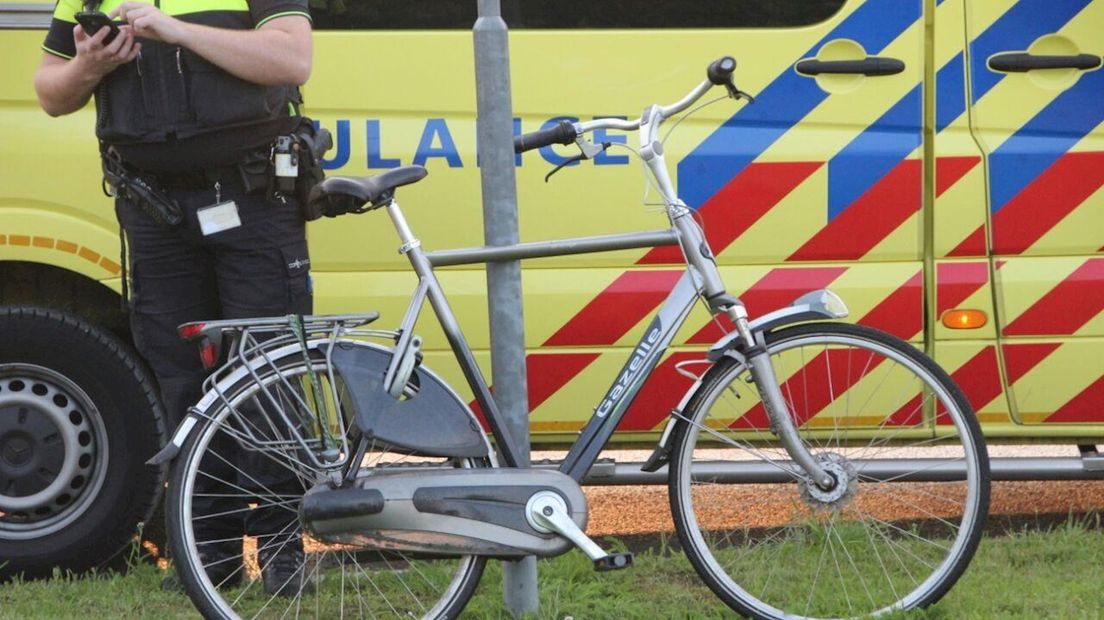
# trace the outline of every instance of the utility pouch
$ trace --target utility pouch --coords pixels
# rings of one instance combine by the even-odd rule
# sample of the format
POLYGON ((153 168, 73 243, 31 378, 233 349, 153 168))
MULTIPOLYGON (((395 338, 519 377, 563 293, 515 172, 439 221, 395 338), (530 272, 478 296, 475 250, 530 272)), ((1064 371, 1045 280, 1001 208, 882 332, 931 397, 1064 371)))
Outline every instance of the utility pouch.
POLYGON ((107 194, 121 197, 137 206, 152 219, 165 228, 176 227, 183 219, 182 210, 176 201, 140 177, 133 174, 109 151, 103 153, 101 158, 105 185, 110 187, 113 193, 107 194))
POLYGON ((270 161, 266 153, 258 151, 247 155, 238 165, 238 169, 244 192, 248 194, 262 190, 266 190, 271 186, 270 171, 270 161))
POLYGON ((292 135, 293 139, 292 148, 297 150, 298 175, 296 179, 294 192, 305 220, 312 221, 320 218, 323 214, 319 208, 311 206, 309 196, 312 188, 326 178, 323 168, 323 156, 333 145, 332 135, 327 129, 316 129, 314 122, 304 117, 292 135))

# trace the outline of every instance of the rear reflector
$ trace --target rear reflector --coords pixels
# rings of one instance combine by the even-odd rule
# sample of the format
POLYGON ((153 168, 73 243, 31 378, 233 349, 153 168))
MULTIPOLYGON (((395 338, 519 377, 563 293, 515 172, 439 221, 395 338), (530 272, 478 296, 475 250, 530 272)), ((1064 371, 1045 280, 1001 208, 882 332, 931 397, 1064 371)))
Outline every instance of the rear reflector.
POLYGON ((178 332, 180 338, 184 340, 189 340, 195 337, 201 333, 205 326, 205 323, 189 323, 179 327, 178 332))
POLYGON ((205 370, 209 370, 215 367, 218 360, 218 349, 213 343, 205 339, 200 348, 200 356, 202 364, 205 370))

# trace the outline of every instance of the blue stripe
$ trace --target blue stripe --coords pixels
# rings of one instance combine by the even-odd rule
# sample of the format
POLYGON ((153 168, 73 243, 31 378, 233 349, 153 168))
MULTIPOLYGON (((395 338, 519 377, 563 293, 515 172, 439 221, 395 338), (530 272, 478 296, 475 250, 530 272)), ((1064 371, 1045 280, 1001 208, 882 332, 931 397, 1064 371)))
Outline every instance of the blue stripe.
MULTIPOLYGON (((972 41, 971 46, 973 61, 973 98, 976 102, 1003 78, 1004 74, 990 71, 987 66, 988 58, 995 53, 1024 50, 1038 37, 1060 29, 1087 4, 1088 0, 1065 0, 1054 2, 1035 0, 1022 0, 1005 13, 972 41)), ((959 54, 938 71, 936 82, 936 132, 942 131, 965 112, 964 63, 963 53, 959 54)))
POLYGON ((1094 71, 1082 74, 1077 84, 1063 92, 994 151, 989 157, 991 173, 991 209, 996 213, 1075 144, 1104 121, 1104 71, 1094 71))
POLYGON ((1000 52, 1025 50, 1038 37, 1058 30, 1089 4, 1091 0, 1020 0, 971 43, 970 48, 972 60, 972 98, 975 103, 1003 78, 1004 74, 989 70, 987 65, 988 57, 1000 52))
POLYGON ((937 72, 935 100, 936 109, 936 131, 939 132, 955 121, 965 110, 966 105, 965 82, 964 72, 965 68, 964 55, 961 51, 957 56, 947 63, 937 72))
POLYGON ((921 108, 922 104, 921 88, 918 83, 914 88, 831 159, 828 168, 828 222, 834 219, 910 153, 920 145, 921 108))
MULTIPOLYGON (((881 117, 867 128, 829 162, 828 222, 834 219, 921 144, 920 131, 922 96, 918 85, 881 117)), ((1071 19, 1084 5, 1083 0, 1068 1, 1052 10, 1036 0, 1028 0, 1008 11, 974 41, 974 50, 992 50, 987 54, 1025 48, 1038 36, 1059 28, 1071 19), (1020 48, 1008 47, 1026 39, 1020 48), (1019 38, 1008 36, 1011 28, 1019 38)), ((941 131, 966 111, 964 54, 960 53, 938 70, 936 78, 936 130, 941 131)), ((1003 75, 988 71, 982 61, 983 72, 980 85, 975 79, 975 92, 986 93, 1003 75)), ((1060 150, 1047 162, 1048 156, 1041 153, 1032 156, 1043 169, 1061 154, 1060 150)), ((1028 173, 1032 166, 1016 166, 1020 173, 1028 173)), ((1010 181, 1023 178, 1012 175, 1010 181)), ((1033 147, 1043 147, 1037 143, 1033 147)))
MULTIPOLYGON (((813 79, 800 76, 789 68, 759 93, 755 104, 743 107, 682 160, 678 166, 679 189, 682 197, 695 209, 703 204, 825 99, 828 95, 818 87, 813 79)), ((798 58, 814 56, 821 46, 834 39, 846 38, 858 41, 870 54, 878 53, 920 17, 920 1, 904 2, 900 0, 869 0, 798 58)))

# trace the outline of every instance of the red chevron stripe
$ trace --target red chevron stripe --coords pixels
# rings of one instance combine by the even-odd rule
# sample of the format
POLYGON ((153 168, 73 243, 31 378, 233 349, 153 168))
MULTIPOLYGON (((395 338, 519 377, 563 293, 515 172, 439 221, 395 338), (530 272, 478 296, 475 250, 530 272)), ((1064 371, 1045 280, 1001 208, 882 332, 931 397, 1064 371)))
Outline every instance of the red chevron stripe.
POLYGON ((956 183, 981 161, 980 156, 963 156, 959 157, 941 157, 936 159, 936 196, 939 196, 956 183))
POLYGON ((620 276, 546 341, 543 346, 577 346, 612 345, 645 317, 663 301, 682 275, 682 271, 665 270, 661 271, 627 271, 620 276))
MULTIPOLYGON (((704 221, 707 240, 715 254, 719 254, 786 196, 822 166, 824 162, 752 163, 737 175, 725 186, 696 211, 704 221)), ((637 264, 683 264, 681 250, 676 246, 656 247, 639 260, 637 264)))
MULTIPOLYGON (((794 395, 807 389, 814 394, 808 401, 808 407, 795 402, 795 406, 806 408, 795 418, 799 426, 821 410, 830 400, 829 391, 837 395, 850 388, 857 381, 878 366, 883 358, 874 359, 865 372, 861 373, 862 368, 851 368, 851 376, 847 376, 847 360, 842 361, 842 370, 834 356, 846 355, 848 350, 834 350, 819 354, 783 384, 783 394, 788 387, 794 395), (830 391, 827 380, 829 365, 833 376, 830 391), (824 393, 816 395, 817 389, 824 393), (837 376, 841 371, 845 376, 837 376)), ((892 333, 907 340, 921 331, 922 272, 918 272, 858 321, 863 324, 892 333)), ((764 428, 767 418, 761 402, 733 424, 732 428, 764 428)))
POLYGON ((994 237, 994 252, 1002 255, 1022 253, 1073 211, 1104 184, 1104 152, 1081 152, 1065 154, 993 215, 994 237))
MULTIPOLYGON (((619 431, 649 431, 661 423, 678 404, 678 400, 692 384, 691 380, 681 375, 676 371, 675 366, 684 361, 704 358, 703 352, 678 352, 671 355, 659 365, 640 391, 618 426, 619 431)), ((703 365, 695 370, 703 372, 708 367, 703 365)))
POLYGON ((955 308, 966 299, 979 290, 988 282, 989 271, 987 262, 968 262, 966 263, 939 263, 936 267, 937 303, 937 317, 947 310, 955 308))
POLYGON ((858 323, 885 331, 907 340, 918 334, 922 328, 923 288, 922 272, 918 272, 866 314, 858 323))
POLYGON ((986 238, 984 225, 980 226, 957 246, 946 255, 949 257, 961 257, 986 256, 986 238))
POLYGON ((884 425, 889 427, 904 426, 915 426, 923 423, 923 413, 922 406, 923 402, 919 394, 895 412, 889 415, 884 425))
POLYGON ((1104 258, 1093 258, 1088 260, 1032 306, 1005 327, 1003 333, 1009 336, 1034 335, 1071 335, 1104 309, 1104 258))
POLYGON ((535 410, 573 378, 585 369, 591 363, 601 355, 597 353, 534 353, 526 356, 529 411, 535 410))
MULTIPOLYGON (((591 363, 601 355, 597 353, 533 353, 526 356, 528 394, 528 409, 531 413, 591 363)), ((485 431, 489 429, 484 413, 478 403, 474 399, 469 404, 485 431)))
MULTIPOLYGON (((769 312, 789 305, 802 294, 826 287, 844 273, 847 269, 843 267, 822 267, 802 268, 774 268, 740 295, 751 317, 757 317, 769 312)), ((686 341, 690 344, 712 343, 733 329, 731 322, 724 316, 718 316, 721 325, 711 321, 686 341)))
POLYGON ((914 213, 919 210, 921 202, 921 162, 917 160, 904 160, 875 184, 786 260, 791 261, 836 260, 855 260, 859 259, 900 226, 914 213))
POLYGON ((1013 385, 1025 375, 1061 346, 1060 343, 1015 343, 1002 345, 1006 374, 1009 385, 1013 385))
MULTIPOLYGON (((850 359, 853 355, 852 349, 833 349, 820 353, 781 384, 783 396, 793 401, 795 425, 799 427, 831 404, 834 398, 838 397, 879 366, 884 357, 873 358, 871 363, 850 359)), ((744 415, 731 424, 730 428, 768 428, 769 418, 761 401, 744 415)))
MULTIPOLYGON (((952 379, 960 386, 974 410, 978 411, 1003 394, 1003 387, 996 356, 996 348, 992 346, 986 346, 952 374, 952 379)), ((937 412, 936 423, 946 425, 954 424, 942 409, 937 412)))
POLYGON ((1045 419, 1044 423, 1080 423, 1090 422, 1099 423, 1104 417, 1104 377, 1100 377, 1088 387, 1045 419))

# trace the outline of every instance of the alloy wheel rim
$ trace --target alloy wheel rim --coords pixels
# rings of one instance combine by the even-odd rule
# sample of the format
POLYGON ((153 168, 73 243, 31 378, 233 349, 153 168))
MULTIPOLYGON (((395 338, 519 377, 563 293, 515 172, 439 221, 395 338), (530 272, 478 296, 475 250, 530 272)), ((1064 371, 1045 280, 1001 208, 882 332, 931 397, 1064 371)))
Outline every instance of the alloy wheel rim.
POLYGON ((108 455, 106 432, 101 415, 89 396, 76 384, 57 371, 33 364, 14 363, 0 365, 0 538, 18 540, 42 537, 64 529, 85 513, 101 489, 105 478, 108 455))

